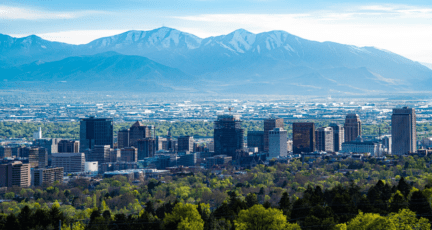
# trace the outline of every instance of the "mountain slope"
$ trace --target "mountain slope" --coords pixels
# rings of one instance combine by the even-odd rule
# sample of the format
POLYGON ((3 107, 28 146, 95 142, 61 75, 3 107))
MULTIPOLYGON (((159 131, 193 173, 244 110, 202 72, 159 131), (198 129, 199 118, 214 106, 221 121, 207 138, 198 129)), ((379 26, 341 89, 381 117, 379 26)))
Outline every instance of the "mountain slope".
POLYGON ((33 63, 14 68, 2 69, 0 71, 1 76, 5 76, 0 81, 5 81, 31 82, 41 85, 66 85, 74 89, 93 90, 130 90, 146 92, 159 92, 177 90, 195 91, 194 83, 195 79, 177 69, 162 65, 144 57, 123 55, 113 52, 109 52, 101 54, 86 56, 71 57, 58 61, 43 63, 33 63))
POLYGON ((62 59, 73 55, 75 50, 77 46, 64 43, 54 42, 48 41, 41 38, 37 36, 33 35, 27 37, 19 38, 14 38, 7 35, 0 34, 0 67, 7 67, 30 63, 41 60, 42 61, 53 61, 62 59))
POLYGON ((362 68, 370 78, 364 80, 378 81, 380 89, 385 90, 388 86, 392 91, 395 84, 406 86, 406 90, 412 90, 423 85, 416 84, 432 77, 432 71, 420 64, 393 53, 370 47, 362 48, 330 42, 321 43, 300 38, 283 31, 272 31, 264 33, 256 34, 240 29, 226 35, 201 39, 195 36, 172 29, 166 28, 159 29, 146 32, 131 31, 117 36, 98 39, 84 46, 86 50, 90 50, 94 52, 111 50, 125 54, 143 55, 163 64, 177 68, 188 74, 200 76, 202 80, 207 82, 222 81, 250 81, 258 83, 263 79, 273 80, 292 79, 308 74, 317 73, 326 75, 331 79, 344 80, 346 85, 351 80, 359 81, 353 77, 357 73, 350 73, 350 69, 354 70, 362 68), (305 72, 298 72, 298 69, 309 70, 305 72), (333 69, 336 71, 327 71, 333 69), (344 70, 339 72, 335 70, 344 70))
MULTIPOLYGON (((301 93, 300 87, 305 87, 309 90, 315 89, 317 94, 333 92, 348 93, 356 92, 360 93, 405 92, 420 90, 430 91, 432 87, 432 70, 419 63, 390 52, 372 47, 359 47, 329 42, 317 42, 304 39, 283 31, 273 31, 256 34, 240 29, 229 34, 201 39, 194 35, 165 27, 149 31, 130 31, 114 36, 97 39, 87 44, 77 46, 46 41, 35 36, 18 39, 7 36, 0 36, 0 67, 9 68, 25 63, 59 61, 67 57, 99 54, 113 51, 123 55, 131 55, 145 57, 163 65, 178 69, 190 76, 195 76, 198 83, 204 84, 206 90, 217 91, 241 90, 246 93, 257 93, 257 86, 262 86, 261 93, 285 92, 284 90, 301 93)), ((96 68, 99 63, 91 62, 95 67, 90 71, 95 76, 109 71, 96 68)), ((54 67, 51 71, 47 68, 44 76, 59 76, 59 70, 54 67)), ((119 76, 127 72, 110 69, 110 76, 119 76)), ((83 63, 62 63, 70 65, 83 65, 83 63)), ((82 67, 76 66, 71 71, 77 71, 82 67)), ((129 66, 133 73, 137 66, 129 66)), ((70 76, 74 75, 66 72, 61 73, 70 76)), ((164 80, 163 73, 158 79, 164 80)), ((28 70, 21 66, 23 72, 28 70)))
POLYGON ((430 63, 420 63, 423 65, 432 70, 432 64, 430 63))

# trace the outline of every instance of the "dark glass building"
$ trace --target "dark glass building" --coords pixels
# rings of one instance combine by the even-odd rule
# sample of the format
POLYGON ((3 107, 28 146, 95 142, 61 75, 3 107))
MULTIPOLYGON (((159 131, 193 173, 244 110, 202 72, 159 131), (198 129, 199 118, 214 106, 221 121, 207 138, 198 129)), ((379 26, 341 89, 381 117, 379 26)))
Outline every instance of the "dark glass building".
POLYGON ((416 116, 414 108, 402 107, 404 108, 397 108, 393 109, 392 120, 392 146, 391 150, 393 155, 401 155, 416 152, 417 148, 416 143, 416 116))
POLYGON ((118 131, 117 141, 118 145, 118 149, 119 147, 120 149, 129 147, 129 129, 122 129, 118 131))
POLYGON ((214 123, 214 150, 216 155, 221 155, 221 154, 230 156, 234 158, 236 157, 236 152, 243 150, 244 144, 244 130, 241 126, 242 122, 239 115, 219 115, 217 119, 214 123))
POLYGON ((95 145, 108 145, 113 148, 113 118, 99 118, 91 117, 89 118, 85 118, 81 119, 80 124, 80 151, 85 151, 88 149, 93 149, 95 145))
POLYGON ((265 151, 264 150, 264 131, 248 131, 247 136, 247 147, 258 147, 258 151, 261 152, 265 151))
POLYGON ((156 140, 153 138, 146 138, 137 141, 138 149, 138 160, 144 160, 145 158, 152 157, 155 155, 156 149, 156 140))
POLYGON ((314 123, 308 122, 305 122, 301 123, 293 123, 293 153, 296 154, 315 152, 315 127, 314 123))
POLYGON ((193 152, 194 150, 194 138, 191 136, 180 136, 177 141, 178 143, 178 152, 182 152, 186 151, 193 152))
POLYGON ((58 153, 78 153, 79 151, 79 141, 71 140, 62 140, 58 142, 58 153))
POLYGON ((137 147, 137 141, 146 138, 154 138, 154 127, 152 126, 146 126, 141 123, 142 122, 137 121, 130 127, 129 132, 129 146, 127 147, 137 147))

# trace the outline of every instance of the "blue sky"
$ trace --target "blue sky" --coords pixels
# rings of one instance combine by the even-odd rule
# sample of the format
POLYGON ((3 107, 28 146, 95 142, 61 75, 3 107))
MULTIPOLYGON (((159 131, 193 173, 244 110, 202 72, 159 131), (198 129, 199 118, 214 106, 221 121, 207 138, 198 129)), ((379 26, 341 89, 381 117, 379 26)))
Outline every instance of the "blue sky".
POLYGON ((245 0, 234 1, 222 0, 124 0, 120 1, 84 0, 65 1, 51 0, 31 0, 7 1, 0 0, 0 33, 19 37, 35 34, 45 39, 76 44, 83 44, 100 37, 113 35, 129 30, 148 30, 164 26, 170 27, 204 37, 226 34, 241 28, 257 33, 273 30, 282 30, 307 39, 319 41, 330 41, 361 46, 373 46, 400 54, 416 61, 432 63, 432 1, 419 0, 403 1, 334 1, 245 0))

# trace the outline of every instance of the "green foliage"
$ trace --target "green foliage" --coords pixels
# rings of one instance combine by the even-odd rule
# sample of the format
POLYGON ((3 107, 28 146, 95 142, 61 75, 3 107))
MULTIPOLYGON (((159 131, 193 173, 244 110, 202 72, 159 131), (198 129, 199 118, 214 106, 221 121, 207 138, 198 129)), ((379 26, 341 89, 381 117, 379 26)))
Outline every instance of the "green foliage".
POLYGON ((13 192, 9 192, 5 194, 5 198, 8 199, 13 199, 15 197, 15 193, 13 192))
POLYGON ((246 210, 241 210, 237 218, 234 222, 237 230, 268 230, 273 229, 271 230, 280 229, 301 229, 297 224, 291 224, 286 222, 286 217, 281 210, 271 208, 267 209, 260 205, 256 205, 246 210))
POLYGON ((345 229, 349 230, 364 229, 377 229, 381 230, 388 229, 430 229, 431 225, 427 218, 417 218, 415 213, 407 209, 403 209, 396 213, 392 213, 387 216, 381 216, 378 214, 368 213, 364 213, 360 212, 357 216, 346 224, 340 224, 336 226, 336 229, 345 229))
POLYGON ((396 230, 396 226, 394 224, 390 219, 383 217, 378 214, 370 213, 361 213, 358 215, 353 219, 349 222, 348 222, 346 226, 348 230, 355 230, 359 229, 372 230, 382 230, 386 229, 391 230, 396 230))
MULTIPOLYGON (((6 222, 13 226, 15 222, 21 223, 20 218, 25 222, 27 214, 22 209, 28 206, 35 227, 40 225, 39 229, 51 229, 59 219, 68 223, 78 220, 85 220, 87 230, 113 223, 133 230, 137 223, 147 222, 146 229, 202 227, 189 218, 175 219, 173 211, 178 202, 200 205, 194 206, 202 222, 205 229, 233 229, 241 211, 245 212, 257 205, 266 210, 278 209, 284 217, 286 223, 296 223, 303 228, 331 229, 335 226, 341 229, 348 228, 350 223, 360 211, 364 213, 375 213, 386 220, 375 218, 366 226, 373 227, 385 227, 390 217, 405 209, 415 212, 418 219, 431 216, 432 186, 432 169, 425 166, 425 162, 430 162, 432 157, 391 157, 392 165, 378 160, 366 162, 343 159, 334 163, 327 159, 317 160, 309 164, 304 164, 299 160, 294 160, 287 164, 276 164, 272 166, 259 165, 238 174, 229 166, 223 171, 224 177, 217 176, 209 170, 197 171, 190 175, 166 175, 158 180, 153 179, 132 183, 125 177, 117 177, 91 181, 80 179, 74 179, 67 184, 60 184, 47 187, 25 188, 10 188, 0 199, 12 199, 0 204, 0 221, 1 228, 6 222), (338 173, 339 168, 351 169, 349 174, 338 173), (95 210, 99 212, 91 218, 95 210), (54 221, 50 216, 57 217, 54 221)), ((405 216, 412 215, 406 212, 405 216)))
POLYGON ((163 222, 167 229, 182 229, 187 230, 185 229, 196 230, 202 230, 204 227, 204 222, 201 217, 197 209, 197 205, 187 204, 178 203, 174 208, 172 212, 166 215, 163 222))

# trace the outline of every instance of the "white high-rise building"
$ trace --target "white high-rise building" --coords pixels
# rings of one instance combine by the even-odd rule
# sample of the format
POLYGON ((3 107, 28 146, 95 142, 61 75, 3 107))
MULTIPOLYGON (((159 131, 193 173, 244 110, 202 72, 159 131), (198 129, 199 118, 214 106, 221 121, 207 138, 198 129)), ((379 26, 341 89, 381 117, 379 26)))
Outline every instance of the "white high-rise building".
POLYGON ((334 152, 334 139, 333 129, 330 127, 321 127, 316 130, 316 150, 319 151, 334 152))
POLYGON ((42 132, 41 127, 39 127, 37 132, 34 132, 33 135, 33 139, 36 139, 34 140, 38 139, 42 139, 42 132))
POLYGON ((284 157, 287 156, 287 140, 288 138, 287 131, 282 128, 274 128, 273 130, 269 131, 269 159, 280 157, 284 157))

